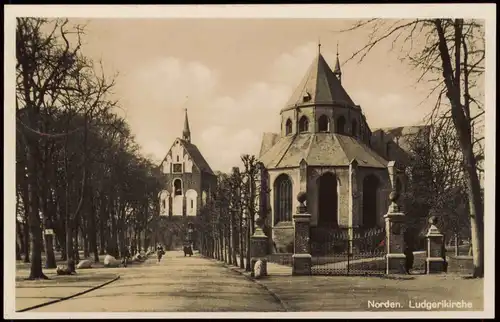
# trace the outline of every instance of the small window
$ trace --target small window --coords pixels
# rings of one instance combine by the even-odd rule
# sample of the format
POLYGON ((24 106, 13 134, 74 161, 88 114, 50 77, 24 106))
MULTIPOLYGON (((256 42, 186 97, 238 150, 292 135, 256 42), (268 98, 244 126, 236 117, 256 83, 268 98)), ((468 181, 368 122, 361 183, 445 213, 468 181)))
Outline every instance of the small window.
POLYGON ((190 202, 191 209, 195 208, 194 207, 194 202, 192 199, 190 202))
POLYGON ((309 130, 309 122, 307 117, 306 116, 302 116, 299 121, 299 131, 300 133, 304 132, 308 132, 309 130))
POLYGON ((182 183, 180 179, 176 179, 174 182, 174 192, 175 196, 180 195, 182 195, 182 183))
POLYGON ((178 164, 173 164, 173 173, 182 173, 182 164, 180 163, 176 163, 178 164))
POLYGON ((318 120, 318 131, 321 132, 329 132, 329 121, 327 116, 326 115, 322 115, 318 120))
POLYGON ((165 198, 163 201, 163 207, 164 209, 167 208, 167 201, 165 198))
POLYGON ((285 127, 285 131, 286 135, 288 135, 292 133, 292 121, 289 119, 287 119, 285 127))
POLYGON ((179 156, 177 156, 177 162, 179 162, 179 156))
POLYGON ((303 97, 303 102, 308 102, 310 101, 312 97, 310 93, 308 92, 306 92, 303 97))

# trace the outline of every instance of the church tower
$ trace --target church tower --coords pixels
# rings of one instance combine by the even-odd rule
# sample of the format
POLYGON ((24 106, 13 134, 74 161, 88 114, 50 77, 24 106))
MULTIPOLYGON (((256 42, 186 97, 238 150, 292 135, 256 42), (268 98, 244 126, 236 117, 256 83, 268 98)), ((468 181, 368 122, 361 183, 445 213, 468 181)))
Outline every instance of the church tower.
MULTIPOLYGON (((209 165, 196 145, 193 144, 191 134, 188 117, 187 109, 185 109, 185 114, 182 135, 176 138, 168 152, 159 166, 165 178, 163 189, 158 193, 159 201, 159 216, 165 219, 165 227, 163 227, 163 243, 166 245, 173 243, 175 247, 182 244, 183 240, 172 240, 173 237, 178 238, 188 231, 188 225, 196 227, 199 217, 200 210, 206 203, 217 182, 217 178, 209 165), (166 229, 168 222, 171 225, 166 229)), ((162 239, 161 232, 159 238, 162 239)))
POLYGON ((322 231, 340 231, 348 229, 375 229, 384 225, 383 215, 387 209, 388 195, 391 187, 387 169, 388 161, 370 147, 371 131, 361 107, 354 102, 341 83, 342 77, 338 46, 333 70, 326 61, 319 43, 317 55, 287 102, 280 112, 281 126, 278 133, 266 133, 263 137, 259 159, 268 174, 264 181, 270 183, 266 188, 268 192, 266 208, 271 212, 268 217, 268 225, 272 227, 272 236, 278 250, 289 252, 293 243, 293 212, 299 204, 294 197, 300 192, 306 192, 308 210, 311 215, 311 239, 320 238, 322 231))

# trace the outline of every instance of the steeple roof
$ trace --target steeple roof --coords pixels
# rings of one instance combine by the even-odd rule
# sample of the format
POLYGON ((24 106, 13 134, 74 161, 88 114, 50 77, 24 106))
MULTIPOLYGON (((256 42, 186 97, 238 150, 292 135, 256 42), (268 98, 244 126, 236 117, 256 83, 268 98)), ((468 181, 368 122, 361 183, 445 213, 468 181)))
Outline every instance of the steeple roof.
MULTIPOLYGON (((305 75, 291 96, 283 110, 285 110, 296 105, 329 104, 340 103, 356 106, 345 90, 342 86, 340 81, 330 67, 320 52, 318 54, 308 69, 305 75)), ((340 64, 337 57, 336 71, 340 72, 340 64)))
POLYGON ((190 141, 190 131, 188 118, 187 109, 185 109, 185 113, 184 128, 182 133, 183 135, 183 139, 187 141, 190 141))
POLYGON ((334 69, 334 73, 337 74, 341 75, 340 63, 338 53, 337 54, 335 67, 334 69))

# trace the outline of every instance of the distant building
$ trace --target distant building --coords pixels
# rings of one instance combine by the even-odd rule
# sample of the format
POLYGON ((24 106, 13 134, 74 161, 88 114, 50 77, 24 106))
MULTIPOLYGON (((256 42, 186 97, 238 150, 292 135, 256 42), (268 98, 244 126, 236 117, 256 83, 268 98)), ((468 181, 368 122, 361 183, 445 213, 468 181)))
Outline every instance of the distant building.
MULTIPOLYGON (((332 70, 319 50, 317 55, 305 75, 280 113, 281 127, 278 133, 264 133, 262 141, 259 159, 264 169, 262 176, 263 188, 261 194, 262 206, 267 212, 268 226, 272 228, 272 238, 278 249, 289 249, 293 241, 293 225, 292 216, 298 204, 296 197, 300 191, 306 191, 308 211, 312 217, 311 227, 330 230, 349 228, 364 229, 384 226, 383 215, 387 212, 389 204, 388 197, 393 188, 388 172, 388 161, 395 161, 400 169, 409 161, 404 141, 407 133, 419 132, 419 128, 404 128, 382 129, 372 132, 368 124, 360 106, 355 104, 342 85, 341 78, 342 74, 337 52, 336 67, 332 70)), ((398 171, 395 184, 404 190, 405 180, 404 171, 398 171)))
MULTIPOLYGON (((191 135, 188 118, 187 109, 186 111, 182 136, 175 139, 170 149, 161 163, 160 168, 165 178, 164 187, 158 194, 159 199, 159 213, 160 217, 172 218, 171 222, 177 222, 178 228, 169 229, 177 236, 184 236, 185 231, 178 231, 187 229, 187 223, 191 222, 196 225, 200 208, 206 203, 208 197, 215 187, 217 183, 217 178, 209 165, 197 147, 191 141, 191 135)), ((179 242, 174 243, 178 246, 179 242)))

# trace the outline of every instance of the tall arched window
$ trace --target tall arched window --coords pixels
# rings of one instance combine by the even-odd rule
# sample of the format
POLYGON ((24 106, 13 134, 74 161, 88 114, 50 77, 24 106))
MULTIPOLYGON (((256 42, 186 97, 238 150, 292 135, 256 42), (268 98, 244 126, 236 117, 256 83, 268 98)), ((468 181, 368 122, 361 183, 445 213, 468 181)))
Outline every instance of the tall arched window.
POLYGON ((330 126, 328 117, 325 115, 321 115, 319 119, 318 120, 318 131, 321 132, 329 132, 330 130, 330 126))
POLYGON ((299 131, 300 133, 304 132, 308 132, 309 130, 309 122, 307 117, 306 116, 302 116, 299 121, 299 131))
POLYGON ((281 174, 275 181, 274 186, 274 205, 275 203, 274 212, 274 219, 275 223, 292 220, 292 183, 289 177, 285 174, 281 174))
POLYGON ((182 181, 179 179, 175 179, 174 182, 174 194, 175 196, 182 195, 182 181))
POLYGON ((352 126, 351 124, 352 130, 352 135, 356 137, 358 136, 358 131, 357 124, 356 120, 352 120, 352 126))
POLYGON ((289 119, 287 119, 285 126, 285 131, 286 135, 288 135, 292 133, 292 121, 289 119))
POLYGON ((345 116, 340 116, 337 120, 337 132, 340 134, 344 134, 345 132, 345 127, 346 121, 344 117, 345 116))

